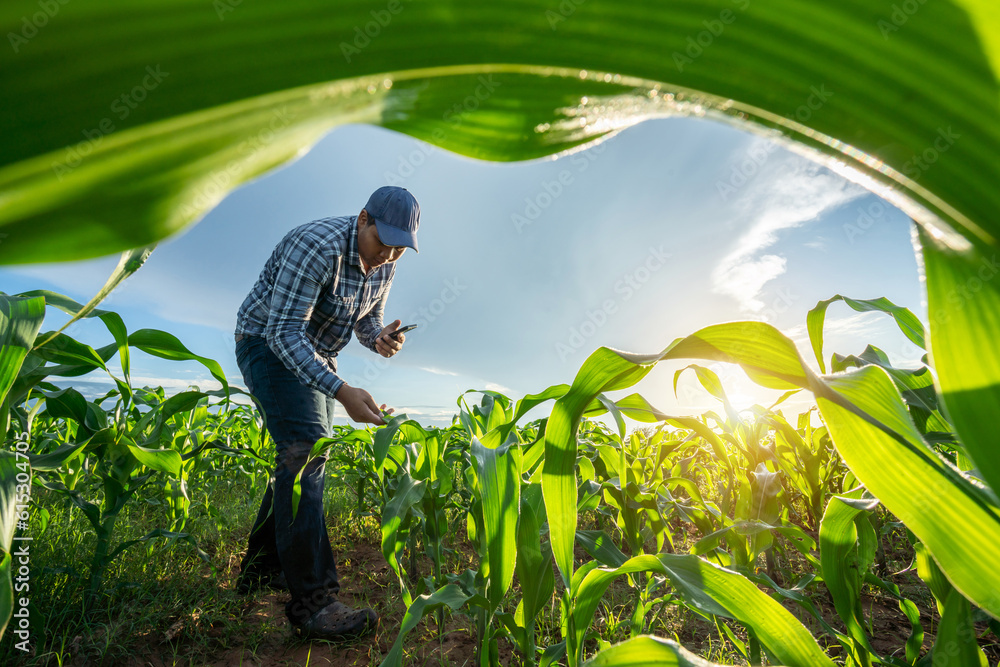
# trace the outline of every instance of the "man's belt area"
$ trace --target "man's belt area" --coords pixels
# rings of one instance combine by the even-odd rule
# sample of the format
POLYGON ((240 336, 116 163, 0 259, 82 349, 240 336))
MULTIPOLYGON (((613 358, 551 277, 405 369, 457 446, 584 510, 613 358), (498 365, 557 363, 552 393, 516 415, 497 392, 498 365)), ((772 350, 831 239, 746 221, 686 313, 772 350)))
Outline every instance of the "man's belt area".
POLYGON ((253 336, 253 334, 235 334, 235 342, 238 342, 244 338, 247 338, 253 336))

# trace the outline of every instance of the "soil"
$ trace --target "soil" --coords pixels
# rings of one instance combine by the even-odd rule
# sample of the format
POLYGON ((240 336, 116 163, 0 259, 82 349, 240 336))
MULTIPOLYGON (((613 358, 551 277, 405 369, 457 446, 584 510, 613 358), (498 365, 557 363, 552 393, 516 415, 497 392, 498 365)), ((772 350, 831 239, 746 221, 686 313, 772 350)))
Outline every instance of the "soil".
MULTIPOLYGON (((401 623, 404 609, 393 580, 394 576, 377 545, 356 543, 351 553, 336 555, 341 587, 339 599, 350 607, 373 607, 381 618, 376 632, 353 641, 337 644, 320 640, 308 641, 295 635, 285 616, 284 606, 289 596, 286 592, 262 592, 247 598, 242 608, 241 623, 265 632, 265 639, 251 650, 246 645, 225 650, 211 660, 192 663, 214 667, 269 667, 290 665, 333 666, 337 667, 378 665, 395 640, 401 623)), ((452 616, 447 624, 443 640, 439 646, 433 621, 421 623, 407 638, 404 655, 406 665, 472 665, 476 646, 471 624, 458 616, 452 616)), ((171 667, 190 662, 184 658, 186 638, 183 627, 171 627, 165 636, 148 642, 142 654, 125 663, 126 667, 171 667)), ((207 631, 209 636, 222 638, 226 630, 214 626, 207 631)), ((228 586, 235 587, 235 575, 228 586)))
MULTIPOLYGON (((123 664, 129 667, 173 667, 177 665, 205 665, 213 667, 269 667, 291 665, 329 665, 338 667, 378 665, 395 640, 405 611, 393 575, 377 544, 356 541, 336 557, 341 584, 340 600, 352 607, 373 607, 381 618, 376 632, 348 643, 335 644, 319 640, 306 641, 294 634, 284 615, 285 592, 265 591, 243 599, 238 621, 244 632, 252 632, 261 641, 241 641, 225 623, 206 626, 195 617, 178 621, 157 636, 148 636, 135 656, 123 664), (207 660, 196 657, 205 654, 206 636, 220 647, 207 660)), ((443 636, 439 642, 433 619, 426 619, 408 636, 404 645, 404 665, 474 666, 476 649, 474 621, 463 614, 449 614, 443 636)), ((872 647, 882 655, 903 658, 903 651, 911 626, 892 598, 865 594, 862 603, 867 616, 873 619, 872 647)), ((719 649, 718 634, 713 624, 673 610, 661 617, 667 635, 675 635, 688 650, 701 655, 719 649)), ((842 652, 838 644, 823 633, 816 619, 791 601, 783 601, 784 606, 806 626, 835 659, 842 652)), ((933 646, 935 629, 940 619, 931 599, 914 599, 921 613, 921 621, 925 631, 922 654, 933 646)), ((822 616, 838 630, 844 631, 830 599, 818 594, 813 600, 822 616)), ((501 639, 501 665, 520 664, 511 646, 501 639)), ((631 596, 624 581, 616 581, 607 592, 618 600, 631 596)), ((991 665, 1000 660, 1000 647, 993 645, 985 647, 991 665)), ((590 559, 578 546, 575 552, 578 563, 590 559)), ((729 625, 740 638, 746 639, 744 630, 734 623, 729 625)), ((226 588, 235 587, 236 571, 232 569, 226 588)), ((562 593, 561 579, 556 571, 556 597, 562 593)), ((598 628, 605 623, 601 609, 594 620, 598 628)), ((905 591, 909 582, 905 576, 896 581, 905 591)), ((986 634, 987 626, 977 624, 978 634, 986 634)), ((429 571, 429 560, 423 557, 423 572, 429 571)), ((588 650, 597 649, 595 642, 588 642, 588 650)), ((460 558, 470 559, 472 553, 461 553, 460 558)))

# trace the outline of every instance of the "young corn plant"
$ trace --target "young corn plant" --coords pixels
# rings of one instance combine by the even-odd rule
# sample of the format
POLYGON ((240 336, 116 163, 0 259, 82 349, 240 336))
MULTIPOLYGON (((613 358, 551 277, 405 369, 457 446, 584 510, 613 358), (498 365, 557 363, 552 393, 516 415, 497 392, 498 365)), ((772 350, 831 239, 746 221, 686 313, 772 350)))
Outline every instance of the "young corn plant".
MULTIPOLYGON (((37 484, 70 499, 85 515, 98 536, 85 589, 85 605, 90 606, 102 592, 104 576, 110 564, 123 550, 158 537, 189 542, 207 562, 207 555, 197 549, 196 539, 186 533, 155 529, 142 538, 114 544, 115 525, 122 510, 146 485, 164 475, 172 488, 183 488, 182 453, 171 447, 169 420, 180 412, 193 410, 208 394, 201 392, 183 392, 154 405, 142 404, 149 392, 133 391, 130 380, 129 351, 130 346, 167 359, 193 359, 202 362, 224 386, 225 405, 229 405, 229 387, 218 363, 193 354, 169 333, 146 329, 129 335, 120 317, 111 311, 94 310, 85 316, 101 318, 116 341, 97 350, 58 331, 39 335, 28 347, 17 375, 5 399, 8 414, 13 414, 32 441, 31 465, 37 484), (105 370, 118 388, 101 399, 116 398, 115 406, 108 411, 71 388, 60 389, 47 380, 51 377, 75 377, 97 369, 105 370), (125 379, 114 376, 106 363, 117 351, 125 379)), ((41 291, 24 293, 21 297, 33 297, 73 315, 80 313, 83 307, 62 295, 41 291)), ((182 516, 187 510, 187 505, 180 501, 175 508, 182 516)))

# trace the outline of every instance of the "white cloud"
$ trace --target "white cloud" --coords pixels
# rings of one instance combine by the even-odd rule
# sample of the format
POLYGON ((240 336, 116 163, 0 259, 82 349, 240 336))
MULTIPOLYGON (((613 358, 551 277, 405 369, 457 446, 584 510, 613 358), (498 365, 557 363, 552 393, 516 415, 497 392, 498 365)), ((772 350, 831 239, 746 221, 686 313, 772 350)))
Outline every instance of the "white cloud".
POLYGON ((783 274, 786 269, 786 257, 775 253, 761 254, 779 240, 780 232, 810 223, 824 213, 863 195, 866 191, 824 168, 797 155, 775 153, 761 168, 761 172, 735 204, 739 216, 748 221, 748 228, 715 268, 712 275, 713 291, 734 298, 745 312, 760 312, 766 304, 759 298, 766 284, 783 274))
POLYGON ((494 391, 506 394, 510 394, 513 390, 512 389, 497 383, 488 382, 484 385, 487 390, 494 391))
MULTIPOLYGON (((882 329, 887 318, 884 314, 875 312, 856 313, 839 318, 826 318, 824 325, 824 340, 836 336, 841 336, 855 338, 864 338, 882 329)), ((809 347, 808 331, 805 323, 782 331, 799 346, 809 347)))
MULTIPOLYGON (((185 379, 132 375, 130 379, 132 387, 139 388, 146 386, 153 387, 161 387, 165 389, 168 396, 179 391, 187 390, 193 385, 197 386, 200 391, 209 391, 222 389, 221 383, 213 378, 191 378, 185 379)), ((89 374, 73 380, 73 387, 78 383, 105 386, 116 389, 117 385, 109 378, 105 378, 102 374, 95 375, 89 374)), ((122 379, 124 378, 120 371, 116 375, 122 379)), ((53 378, 53 382, 60 382, 60 379, 53 378)), ((234 387, 239 385, 229 383, 234 387)))
POLYGON ((411 407, 407 408, 397 408, 395 413, 405 413, 410 416, 416 415, 440 418, 449 417, 456 413, 456 409, 426 409, 411 407))
POLYGON ((418 369, 438 375, 451 376, 459 376, 459 373, 446 370, 434 367, 418 367, 418 369))

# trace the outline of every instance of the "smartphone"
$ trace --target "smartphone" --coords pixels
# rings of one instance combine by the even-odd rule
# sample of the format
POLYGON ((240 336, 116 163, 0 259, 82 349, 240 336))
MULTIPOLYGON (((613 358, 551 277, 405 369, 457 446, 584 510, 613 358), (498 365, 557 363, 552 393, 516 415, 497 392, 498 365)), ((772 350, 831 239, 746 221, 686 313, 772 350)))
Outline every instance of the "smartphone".
POLYGON ((394 339, 397 339, 397 334, 404 333, 416 328, 419 325, 415 324, 404 326, 394 331, 387 334, 394 339))

